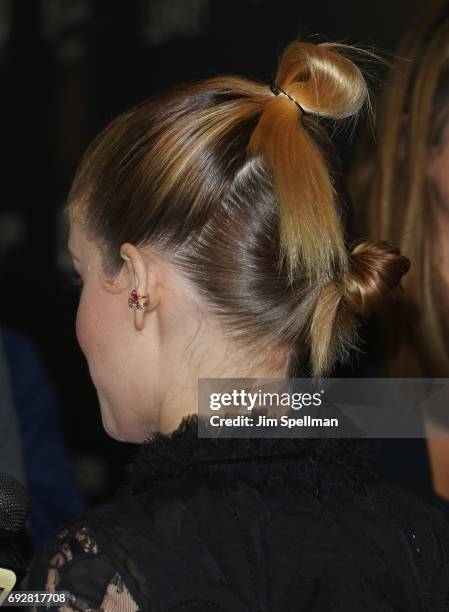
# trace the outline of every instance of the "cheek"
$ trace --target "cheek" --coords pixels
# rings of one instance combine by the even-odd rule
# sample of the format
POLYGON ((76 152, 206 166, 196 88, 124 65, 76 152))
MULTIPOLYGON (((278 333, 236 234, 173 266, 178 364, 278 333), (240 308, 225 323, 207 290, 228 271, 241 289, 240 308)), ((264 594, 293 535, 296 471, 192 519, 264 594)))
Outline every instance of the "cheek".
POLYGON ((87 355, 87 340, 88 336, 87 331, 87 325, 86 310, 83 306, 85 300, 83 300, 83 295, 82 293, 79 303, 77 311, 76 320, 76 336, 81 349, 86 357, 87 355))
POLYGON ((128 442, 142 442, 148 429, 158 429, 158 410, 149 407, 157 404, 157 371, 154 350, 148 334, 136 333, 133 322, 133 316, 128 307, 126 292, 118 294, 104 290, 98 283, 89 279, 85 284, 82 291, 76 317, 76 333, 78 341, 88 363, 89 373, 98 395, 104 427, 111 437, 128 442))
POLYGON ((76 335, 81 349, 89 362, 94 352, 94 348, 98 341, 98 335, 96 332, 95 308, 90 299, 89 292, 87 289, 83 288, 77 312, 76 323, 76 335))
POLYGON ((98 366, 99 359, 104 359, 108 352, 112 350, 115 336, 114 330, 119 329, 119 312, 117 312, 117 298, 98 286, 91 289, 87 284, 83 289, 78 307, 76 321, 76 333, 79 344, 90 366, 98 366))

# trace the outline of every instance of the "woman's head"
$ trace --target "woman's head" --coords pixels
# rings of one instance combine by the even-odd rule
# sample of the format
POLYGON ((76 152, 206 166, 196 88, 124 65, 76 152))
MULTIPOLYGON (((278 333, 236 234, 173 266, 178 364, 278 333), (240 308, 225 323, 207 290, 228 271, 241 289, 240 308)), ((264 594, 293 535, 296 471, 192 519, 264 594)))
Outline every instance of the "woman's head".
POLYGON ((447 376, 449 365, 447 312, 449 308, 449 276, 445 268, 448 260, 449 203, 449 3, 445 1, 426 9, 405 36, 398 50, 398 57, 386 81, 384 96, 379 107, 376 139, 366 131, 361 149, 352 170, 352 193, 357 204, 360 225, 371 239, 383 238, 397 245, 412 262, 411 272, 407 275, 404 285, 407 301, 388 329, 390 365, 392 373, 397 376, 447 376))
POLYGON ((344 237, 345 203, 338 189, 338 165, 330 142, 316 116, 339 120, 356 115, 367 101, 367 89, 360 70, 344 55, 347 47, 294 42, 284 51, 275 82, 301 105, 305 114, 284 94, 275 95, 267 85, 228 75, 173 89, 144 103, 115 119, 90 145, 80 165, 68 200, 71 223, 70 247, 79 260, 84 284, 77 319, 77 333, 99 395, 105 427, 113 436, 140 442, 150 429, 169 429, 177 422, 166 418, 175 404, 186 406, 199 377, 222 377, 323 375, 356 341, 356 314, 366 314, 397 286, 408 262, 385 243, 358 245, 351 255, 344 237), (138 294, 150 297, 142 310, 128 310, 128 298, 134 286, 138 294))

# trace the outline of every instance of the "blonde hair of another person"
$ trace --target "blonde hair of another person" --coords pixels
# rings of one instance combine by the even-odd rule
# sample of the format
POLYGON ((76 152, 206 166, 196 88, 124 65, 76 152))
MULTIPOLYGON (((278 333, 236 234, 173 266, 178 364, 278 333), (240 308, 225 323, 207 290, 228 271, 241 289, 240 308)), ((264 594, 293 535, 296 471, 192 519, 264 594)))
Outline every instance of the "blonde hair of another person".
MULTIPOLYGON (((383 326, 389 375, 397 377, 447 377, 449 372, 449 276, 447 272, 449 220, 448 128, 449 110, 449 1, 428 5, 404 36, 385 82, 383 94, 377 107, 377 127, 374 135, 366 128, 351 173, 350 188, 355 204, 358 231, 373 241, 381 237, 398 245, 402 253, 411 260, 411 270, 404 280, 402 297, 383 319, 383 326)), ((442 436, 449 433, 440 416, 429 413, 427 421, 428 440, 435 490, 449 498, 449 438, 442 436)))

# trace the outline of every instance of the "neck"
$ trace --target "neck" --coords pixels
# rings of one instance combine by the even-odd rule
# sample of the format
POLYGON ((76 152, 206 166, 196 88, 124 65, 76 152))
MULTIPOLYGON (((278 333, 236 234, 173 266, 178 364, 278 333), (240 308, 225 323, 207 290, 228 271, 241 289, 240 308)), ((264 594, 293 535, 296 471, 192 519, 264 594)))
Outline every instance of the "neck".
POLYGON ((215 370, 204 368, 194 376, 190 376, 189 380, 182 382, 178 378, 170 387, 159 415, 159 432, 166 434, 171 433, 179 427, 184 417, 194 414, 198 415, 198 379, 216 379, 211 383, 203 382, 203 389, 210 389, 210 393, 220 391, 220 392, 231 391, 235 386, 233 379, 245 379, 245 387, 248 391, 255 390, 267 379, 287 379, 287 365, 280 368, 266 367, 260 366, 254 369, 238 367, 225 369, 221 368, 215 370))

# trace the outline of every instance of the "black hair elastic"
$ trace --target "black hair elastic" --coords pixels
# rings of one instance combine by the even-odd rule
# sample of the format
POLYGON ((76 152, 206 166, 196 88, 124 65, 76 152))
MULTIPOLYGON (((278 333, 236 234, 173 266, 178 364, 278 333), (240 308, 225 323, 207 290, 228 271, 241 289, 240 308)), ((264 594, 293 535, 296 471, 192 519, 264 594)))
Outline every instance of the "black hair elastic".
POLYGON ((270 88, 274 95, 279 95, 280 93, 284 95, 292 101, 299 109, 305 116, 306 112, 301 105, 297 102, 295 98, 294 98, 284 90, 279 87, 276 83, 271 83, 270 88))

